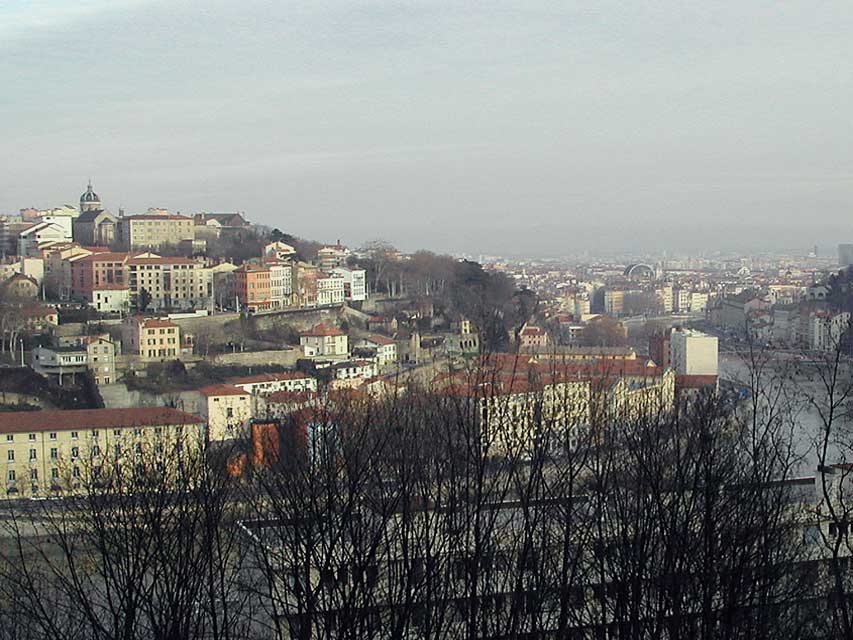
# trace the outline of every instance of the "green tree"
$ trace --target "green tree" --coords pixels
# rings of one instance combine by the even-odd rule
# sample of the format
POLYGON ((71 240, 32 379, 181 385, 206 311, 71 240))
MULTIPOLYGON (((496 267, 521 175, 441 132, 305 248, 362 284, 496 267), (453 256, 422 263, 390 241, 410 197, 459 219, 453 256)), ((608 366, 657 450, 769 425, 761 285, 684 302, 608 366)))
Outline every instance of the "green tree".
POLYGON ((140 290, 139 296, 138 307, 140 311, 146 311, 151 302, 152 298, 151 294, 144 286, 140 290))

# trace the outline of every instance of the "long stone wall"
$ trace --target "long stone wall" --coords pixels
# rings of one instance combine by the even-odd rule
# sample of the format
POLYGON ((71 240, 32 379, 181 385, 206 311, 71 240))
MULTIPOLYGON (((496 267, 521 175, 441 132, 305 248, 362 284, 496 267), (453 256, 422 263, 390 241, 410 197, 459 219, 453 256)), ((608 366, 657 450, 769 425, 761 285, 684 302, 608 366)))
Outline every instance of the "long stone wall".
POLYGON ((291 349, 227 353, 219 354, 213 357, 213 363, 217 365, 278 365, 291 367, 295 366, 298 358, 302 355, 298 348, 291 349))

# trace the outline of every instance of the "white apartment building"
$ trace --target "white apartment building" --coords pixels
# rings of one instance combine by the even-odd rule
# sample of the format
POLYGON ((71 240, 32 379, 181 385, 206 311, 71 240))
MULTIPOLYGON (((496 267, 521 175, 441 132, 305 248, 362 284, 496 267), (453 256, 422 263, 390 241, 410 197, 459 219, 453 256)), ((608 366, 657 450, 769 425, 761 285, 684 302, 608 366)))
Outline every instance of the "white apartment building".
POLYGON ((709 294, 705 292, 693 292, 691 295, 690 310, 694 312, 706 310, 709 299, 709 294))
POLYGON ((671 363, 677 375, 718 375, 718 337, 687 329, 676 328, 672 331, 670 339, 671 363))
POLYGON ((809 348, 818 351, 833 351, 838 348, 843 337, 849 329, 851 316, 849 312, 834 313, 827 311, 816 311, 809 315, 809 348))
POLYGON ((91 371, 97 385, 116 383, 115 360, 115 345, 106 335, 81 337, 77 343, 65 346, 37 347, 31 353, 31 366, 34 371, 46 377, 54 377, 59 384, 87 370, 91 371))
POLYGON ((664 313, 671 313, 674 308, 674 294, 672 285, 666 285, 657 289, 656 293, 661 303, 662 309, 664 313))
POLYGON ((343 267, 339 267, 332 270, 333 273, 344 278, 344 295, 347 300, 358 301, 364 301, 367 297, 366 271, 361 269, 351 269, 343 267))
POLYGON ((582 319, 585 316, 590 314, 590 301, 588 297, 583 297, 575 296, 573 308, 573 315, 576 320, 582 319))
POLYGON ((130 307, 130 291, 127 285, 119 284, 105 284, 98 285, 92 290, 88 303, 95 309, 103 313, 126 313, 130 307))
POLYGON ((327 324, 322 323, 300 334, 300 344, 306 357, 325 356, 348 356, 348 335, 335 327, 327 324))
POLYGON ((279 391, 296 392, 308 391, 317 392, 317 380, 308 374, 300 371, 288 371, 277 373, 263 374, 229 379, 228 383, 254 395, 274 393, 279 391))
POLYGON ((291 306, 292 293, 293 289, 292 268, 291 264, 286 262, 267 262, 266 265, 269 269, 270 273, 270 300, 272 308, 279 308, 291 306))
POLYGON ((345 300, 345 281, 342 276, 334 274, 322 274, 317 279, 317 305, 324 305, 342 304, 345 300))
POLYGON ((209 441, 213 442, 231 439, 244 435, 244 431, 252 418, 252 405, 250 393, 233 385, 221 384, 215 384, 198 389, 197 412, 205 421, 207 425, 207 434, 209 441))
POLYGON ((692 296, 691 291, 684 289, 673 290, 673 302, 675 310, 682 312, 691 311, 692 296))
POLYGON ((389 364, 395 364, 397 361, 397 346, 394 340, 381 335, 370 335, 356 342, 356 347, 364 347, 375 350, 376 356, 376 361, 379 366, 383 366, 389 364))
POLYGON ((70 242, 72 238, 70 233, 61 225, 51 222, 41 222, 18 233, 18 254, 21 256, 30 257, 35 256, 39 249, 39 246, 52 243, 70 242))

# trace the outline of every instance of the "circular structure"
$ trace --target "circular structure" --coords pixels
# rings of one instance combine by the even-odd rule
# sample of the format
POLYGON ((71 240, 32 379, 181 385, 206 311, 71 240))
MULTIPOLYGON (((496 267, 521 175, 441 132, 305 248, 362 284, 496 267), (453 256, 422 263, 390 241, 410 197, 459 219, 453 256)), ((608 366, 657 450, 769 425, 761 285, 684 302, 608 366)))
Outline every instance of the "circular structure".
POLYGON ((99 196, 94 191, 91 182, 89 182, 86 192, 81 195, 80 200, 80 212, 101 209, 101 204, 99 196))
POLYGON ((624 275, 631 278, 644 279, 653 279, 655 276, 655 270, 651 265, 640 263, 635 263, 627 266, 624 271, 624 275))

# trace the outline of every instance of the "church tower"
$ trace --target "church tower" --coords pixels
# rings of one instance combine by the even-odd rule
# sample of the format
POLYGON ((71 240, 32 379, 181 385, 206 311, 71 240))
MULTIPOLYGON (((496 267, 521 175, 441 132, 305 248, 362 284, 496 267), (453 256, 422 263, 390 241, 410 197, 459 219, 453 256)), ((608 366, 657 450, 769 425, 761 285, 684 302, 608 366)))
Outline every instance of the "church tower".
POLYGON ((101 203, 99 197, 93 190, 91 181, 89 181, 86 192, 81 195, 80 200, 80 212, 82 213, 87 211, 100 210, 102 209, 101 203))

